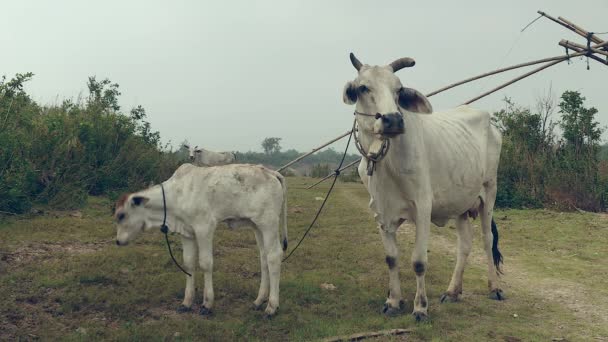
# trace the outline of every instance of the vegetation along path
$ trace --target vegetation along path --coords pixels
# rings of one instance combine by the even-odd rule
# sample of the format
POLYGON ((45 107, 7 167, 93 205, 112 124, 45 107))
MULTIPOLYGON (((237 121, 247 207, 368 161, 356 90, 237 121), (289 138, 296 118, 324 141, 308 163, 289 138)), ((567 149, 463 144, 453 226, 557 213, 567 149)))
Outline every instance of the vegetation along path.
MULTIPOLYGON (((179 314, 175 312, 183 293, 184 275, 175 268, 168 256, 160 233, 149 233, 132 245, 120 249, 113 243, 115 234, 110 212, 111 202, 103 197, 89 197, 87 206, 77 215, 59 212, 8 218, 0 223, 0 340, 20 338, 121 339, 174 340, 200 338, 215 340, 317 340, 335 336, 397 328, 409 329, 411 333, 391 338, 406 341, 439 340, 575 341, 608 339, 607 269, 608 219, 604 216, 587 213, 562 213, 543 210, 509 210, 496 212, 505 264, 502 280, 507 300, 500 303, 487 298, 486 272, 478 237, 465 272, 463 299, 457 303, 439 304, 439 296, 446 290, 455 261, 455 232, 450 226, 432 229, 427 280, 431 321, 417 325, 408 314, 388 319, 380 313, 386 295, 388 275, 383 248, 367 204, 367 191, 359 183, 338 183, 321 218, 301 247, 282 268, 281 306, 277 317, 266 321, 260 312, 251 310, 260 277, 255 237, 251 231, 220 228, 214 243, 215 264, 216 309, 212 317, 207 320, 194 313, 179 314)), ((329 184, 310 190, 303 190, 315 179, 289 178, 289 226, 292 248, 309 224, 329 184)), ((406 223, 401 227, 399 237, 402 286, 409 313, 415 291, 415 279, 408 263, 414 238, 412 227, 406 223)), ((202 275, 197 275, 197 308, 201 301, 202 275)), ((173 237, 176 253, 180 254, 179 239, 173 237)))

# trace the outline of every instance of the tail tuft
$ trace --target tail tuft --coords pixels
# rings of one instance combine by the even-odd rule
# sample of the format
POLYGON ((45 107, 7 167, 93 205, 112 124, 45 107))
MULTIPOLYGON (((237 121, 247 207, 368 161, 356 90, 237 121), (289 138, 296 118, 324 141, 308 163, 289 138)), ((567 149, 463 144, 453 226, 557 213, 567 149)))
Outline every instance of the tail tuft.
POLYGON ((493 237, 492 251, 493 259, 494 264, 499 275, 503 273, 501 269, 500 264, 503 264, 503 257, 498 248, 499 235, 498 232, 496 224, 493 218, 492 217, 491 226, 491 230, 493 237))

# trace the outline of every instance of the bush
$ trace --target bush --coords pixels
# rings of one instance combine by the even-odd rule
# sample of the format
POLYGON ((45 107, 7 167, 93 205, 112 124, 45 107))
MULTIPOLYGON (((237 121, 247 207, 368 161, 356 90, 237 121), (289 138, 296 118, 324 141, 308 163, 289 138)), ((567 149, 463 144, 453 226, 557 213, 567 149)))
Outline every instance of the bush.
POLYGON ((117 98, 120 94, 117 84, 113 84, 108 80, 98 81, 93 77, 89 78, 88 86, 90 93, 88 98, 82 105, 67 101, 58 106, 43 107, 36 104, 23 90, 23 83, 31 78, 32 74, 18 75, 7 83, 4 77, 0 85, 0 111, 5 114, 4 126, 0 127, 0 210, 22 214, 35 202, 48 204, 58 208, 72 208, 82 205, 88 196, 115 193, 120 191, 141 189, 151 181, 158 182, 169 177, 179 164, 176 154, 160 146, 160 133, 151 131, 150 124, 145 121, 145 110, 141 107, 134 108, 128 116, 120 112, 117 98))

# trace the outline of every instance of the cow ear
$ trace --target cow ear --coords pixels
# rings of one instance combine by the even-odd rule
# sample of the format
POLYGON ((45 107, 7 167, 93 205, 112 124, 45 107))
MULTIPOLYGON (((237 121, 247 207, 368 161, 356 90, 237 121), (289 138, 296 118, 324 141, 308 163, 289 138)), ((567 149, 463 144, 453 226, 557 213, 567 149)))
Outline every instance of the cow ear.
POLYGON ((149 200, 149 198, 141 196, 134 196, 131 200, 133 206, 141 206, 146 204, 149 200))
POLYGON ((353 81, 350 81, 345 85, 343 93, 343 99, 344 103, 351 105, 357 102, 357 89, 353 81))
POLYGON ((426 97, 422 94, 416 90, 410 88, 402 87, 399 91, 399 105, 404 109, 411 112, 421 113, 425 113, 430 114, 433 110, 432 106, 426 97))

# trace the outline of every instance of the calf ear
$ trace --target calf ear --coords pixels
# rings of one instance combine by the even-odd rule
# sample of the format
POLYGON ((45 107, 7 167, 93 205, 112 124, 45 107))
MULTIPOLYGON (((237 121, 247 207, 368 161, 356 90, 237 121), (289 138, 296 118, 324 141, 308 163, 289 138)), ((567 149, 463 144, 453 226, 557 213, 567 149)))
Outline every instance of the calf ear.
POLYGON ((430 114, 433 110, 432 106, 426 97, 418 91, 414 89, 403 87, 399 92, 399 105, 404 109, 411 112, 421 113, 425 113, 430 114))
POLYGON ((131 200, 132 204, 135 206, 141 206, 146 204, 149 200, 149 198, 141 196, 134 196, 131 200))
POLYGON ((345 86, 343 92, 343 99, 344 103, 351 105, 357 102, 357 90, 355 86, 354 82, 350 81, 345 86))

